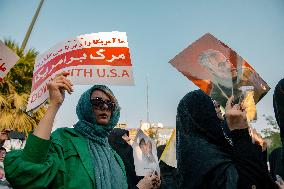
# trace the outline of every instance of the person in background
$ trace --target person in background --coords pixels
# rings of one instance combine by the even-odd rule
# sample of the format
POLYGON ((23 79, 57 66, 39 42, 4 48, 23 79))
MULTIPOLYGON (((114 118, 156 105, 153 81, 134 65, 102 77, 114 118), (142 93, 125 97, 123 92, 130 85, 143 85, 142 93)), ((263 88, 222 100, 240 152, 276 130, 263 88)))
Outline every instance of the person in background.
POLYGON ((6 149, 4 147, 0 147, 0 164, 1 162, 3 166, 3 162, 6 155, 6 149))
POLYGON ((112 147, 119 155, 122 159, 124 163, 126 171, 128 186, 129 189, 133 189, 137 188, 142 189, 146 189, 159 188, 160 184, 160 180, 158 176, 154 174, 154 175, 150 174, 143 177, 136 176, 134 161, 133 154, 133 150, 131 146, 129 143, 131 139, 129 137, 129 131, 122 129, 118 128, 114 128, 108 137, 109 143, 112 147))
POLYGON ((4 169, 1 165, 0 167, 0 189, 12 189, 8 181, 6 180, 5 175, 4 169))
MULTIPOLYGON (((166 164, 165 162, 161 161, 159 162, 161 177, 161 189, 176 189, 177 187, 177 182, 176 178, 177 174, 177 169, 166 164)), ((157 147, 157 153, 159 160, 164 150, 166 145, 161 145, 157 147)))
POLYGON ((8 135, 11 130, 9 129, 3 129, 0 134, 0 146, 2 147, 4 145, 5 141, 9 139, 9 136, 8 135))
POLYGON ((15 131, 10 131, 8 135, 9 139, 4 142, 3 146, 7 151, 8 152, 12 150, 14 150, 23 149, 25 145, 26 141, 26 138, 24 133, 15 131))
MULTIPOLYGON (((275 88, 273 98, 273 104, 275 115, 276 120, 278 125, 280 129, 280 134, 282 145, 281 147, 274 149, 271 153, 269 157, 270 171, 272 177, 275 181, 280 180, 276 177, 284 178, 284 152, 283 148, 284 140, 284 78, 278 82, 278 83, 275 88)), ((277 183, 280 184, 280 182, 277 183)))
POLYGON ((103 85, 95 85, 81 95, 76 108, 76 112, 79 120, 74 126, 74 128, 60 128, 51 134, 52 129, 55 117, 64 100, 66 90, 70 95, 73 91, 72 83, 67 79, 68 73, 63 72, 50 81, 47 86, 50 98, 50 104, 44 116, 32 134, 28 137, 24 150, 15 150, 8 152, 4 160, 6 178, 11 184, 13 188, 45 188, 68 189, 73 188, 96 189, 127 189, 128 187, 124 165, 120 157, 111 147, 108 142, 108 135, 117 124, 120 116, 120 107, 114 95, 110 89, 103 85))

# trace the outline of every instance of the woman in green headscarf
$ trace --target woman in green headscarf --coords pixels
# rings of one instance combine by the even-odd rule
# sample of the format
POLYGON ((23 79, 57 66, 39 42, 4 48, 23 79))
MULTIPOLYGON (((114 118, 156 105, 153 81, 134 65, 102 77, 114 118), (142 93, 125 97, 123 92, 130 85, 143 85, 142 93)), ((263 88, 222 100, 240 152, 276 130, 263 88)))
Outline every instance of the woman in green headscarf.
POLYGON ((66 78, 68 74, 64 72, 56 77, 48 84, 48 88, 50 96, 50 104, 45 115, 33 133, 29 135, 25 148, 21 151, 12 151, 8 153, 5 159, 5 170, 7 179, 14 188, 62 188, 66 189, 70 188, 99 189, 127 189, 127 182, 124 165, 120 157, 110 146, 107 138, 109 134, 118 122, 120 114, 120 108, 116 99, 110 89, 103 85, 96 85, 84 92, 79 100, 76 111, 79 121, 75 124, 74 128, 60 128, 51 134, 54 119, 57 112, 64 100, 64 95, 65 91, 71 94, 73 90, 71 82, 66 78))

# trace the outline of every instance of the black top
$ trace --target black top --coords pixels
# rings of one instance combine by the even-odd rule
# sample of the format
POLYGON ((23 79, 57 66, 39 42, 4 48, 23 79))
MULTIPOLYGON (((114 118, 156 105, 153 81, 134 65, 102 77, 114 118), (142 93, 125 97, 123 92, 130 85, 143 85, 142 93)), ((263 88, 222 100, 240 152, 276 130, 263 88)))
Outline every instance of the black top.
POLYGON ((282 141, 283 144, 284 134, 284 77, 283 79, 279 81, 275 88, 273 98, 273 103, 275 115, 275 117, 279 127, 280 127, 280 133, 282 141))
POLYGON ((284 178, 284 172, 283 168, 284 166, 282 156, 282 147, 281 147, 274 149, 271 153, 269 157, 270 171, 271 177, 272 175, 273 180, 277 180, 276 177, 276 175, 278 175, 282 177, 283 180, 284 178))
POLYGON ((281 79, 276 86, 274 91, 273 98, 273 104, 275 116, 278 125, 280 129, 280 135, 282 143, 282 147, 278 148, 271 152, 271 153, 269 157, 270 169, 271 175, 275 181, 276 179, 276 174, 277 174, 282 177, 283 180, 284 178, 284 152, 283 148, 284 136, 284 79, 281 79))
MULTIPOLYGON (((176 179, 177 169, 168 165, 162 161, 160 161, 159 165, 160 169, 161 183, 160 189, 176 189, 177 187, 177 183, 176 179)), ((163 152, 165 148, 165 145, 161 145, 157 147, 157 155, 160 160, 161 155, 163 152)))

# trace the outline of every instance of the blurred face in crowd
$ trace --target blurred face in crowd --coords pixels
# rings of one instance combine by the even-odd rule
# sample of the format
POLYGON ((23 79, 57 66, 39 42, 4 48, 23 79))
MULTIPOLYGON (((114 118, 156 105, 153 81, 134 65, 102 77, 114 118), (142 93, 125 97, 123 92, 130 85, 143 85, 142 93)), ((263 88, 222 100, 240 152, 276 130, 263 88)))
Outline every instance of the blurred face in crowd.
POLYGON ((101 125, 107 125, 115 108, 115 104, 106 93, 101 90, 96 90, 92 93, 91 98, 91 102, 93 106, 93 109, 96 120, 97 123, 101 125))
POLYGON ((8 134, 10 131, 10 130, 5 129, 1 131, 0 136, 0 141, 4 141, 9 139, 8 134))

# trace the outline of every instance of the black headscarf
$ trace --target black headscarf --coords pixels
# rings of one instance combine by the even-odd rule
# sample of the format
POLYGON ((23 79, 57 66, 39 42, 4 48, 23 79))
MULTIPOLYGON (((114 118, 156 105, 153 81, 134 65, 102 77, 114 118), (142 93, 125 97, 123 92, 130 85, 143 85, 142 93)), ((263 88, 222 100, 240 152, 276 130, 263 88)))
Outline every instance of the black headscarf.
POLYGON ((114 128, 111 132, 108 138, 109 143, 113 148, 113 149, 117 151, 118 154, 122 157, 126 156, 126 157, 122 159, 126 159, 130 157, 127 156, 131 155, 133 158, 133 155, 131 153, 133 152, 132 147, 121 137, 125 134, 127 134, 128 137, 129 135, 129 131, 125 130, 126 129, 114 128))
MULTIPOLYGON (((160 189, 175 189, 177 188, 177 184, 176 179, 177 169, 168 165, 162 161, 160 161, 159 164, 160 170, 161 184, 160 189)), ((166 146, 167 145, 161 145, 157 147, 157 155, 160 160, 160 158, 161 156, 166 146)))
POLYGON ((278 175, 284 178, 284 152, 283 148, 284 142, 284 78, 278 82, 278 83, 275 88, 273 96, 273 104, 275 116, 278 125, 280 129, 280 135, 282 143, 282 147, 277 148, 273 150, 269 156, 270 170, 271 175, 275 181, 276 179, 276 175, 278 175))
POLYGON ((212 101, 210 97, 200 90, 196 90, 188 93, 180 102, 178 106, 176 122, 177 130, 177 163, 178 175, 177 173, 178 188, 186 188, 190 189, 203 188, 229 188, 233 189, 237 187, 238 174, 232 162, 230 155, 226 151, 226 149, 231 147, 224 136, 224 132, 222 128, 222 121, 218 118, 212 101))
POLYGON ((126 171, 128 186, 130 188, 135 188, 140 179, 140 178, 136 176, 134 161, 133 155, 133 151, 132 147, 121 137, 125 134, 127 134, 128 137, 129 135, 129 131, 124 129, 116 128, 114 128, 110 134, 108 138, 109 143, 113 149, 117 152, 123 161, 126 171))
POLYGON ((279 81, 275 88, 273 98, 273 104, 275 115, 276 120, 278 125, 280 128, 280 132, 282 143, 283 146, 284 138, 284 77, 283 79, 279 81))
POLYGON ((219 119, 216 113, 214 105, 211 98, 201 90, 197 90, 190 92, 186 95, 183 98, 180 102, 178 106, 177 113, 177 126, 181 134, 187 135, 193 133, 197 133, 202 135, 215 144, 228 146, 228 143, 224 136, 224 131, 228 136, 229 134, 227 125, 223 121, 219 119))

